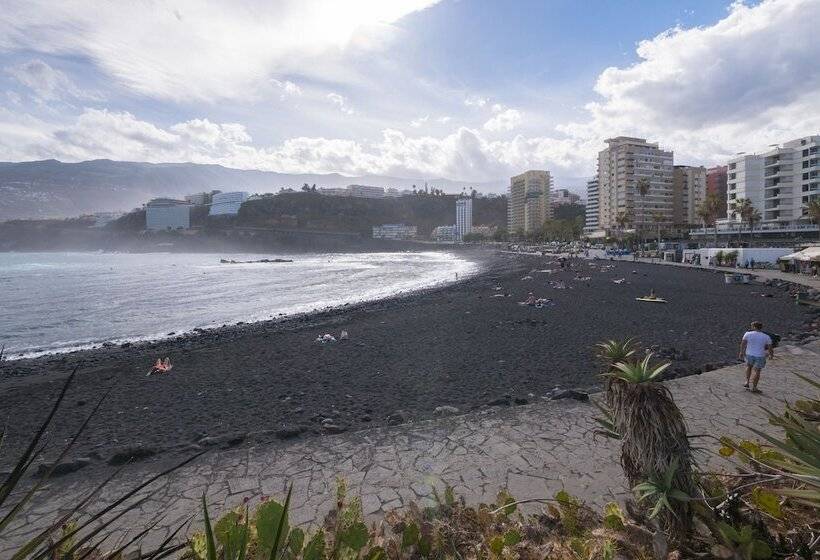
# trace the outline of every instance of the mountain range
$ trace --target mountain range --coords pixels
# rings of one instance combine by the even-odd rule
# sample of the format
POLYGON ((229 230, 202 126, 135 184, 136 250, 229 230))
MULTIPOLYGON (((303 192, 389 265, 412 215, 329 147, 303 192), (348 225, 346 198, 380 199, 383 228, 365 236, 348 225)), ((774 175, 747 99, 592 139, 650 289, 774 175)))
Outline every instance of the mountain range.
MULTIPOLYGON (((276 192, 281 188, 300 188, 305 183, 319 187, 344 187, 352 183, 406 189, 425 185, 425 179, 402 178, 376 175, 346 176, 337 173, 325 174, 289 174, 266 171, 233 169, 219 165, 184 163, 153 163, 100 160, 67 163, 53 160, 25 162, 0 162, 0 220, 28 218, 51 218, 68 217, 101 211, 125 211, 138 207, 154 197, 181 197, 187 194, 218 189, 223 191, 242 190, 254 193, 276 192)), ((474 188, 481 192, 505 192, 507 180, 473 183, 444 179, 427 179, 427 184, 432 188, 439 188, 451 194, 474 188)))

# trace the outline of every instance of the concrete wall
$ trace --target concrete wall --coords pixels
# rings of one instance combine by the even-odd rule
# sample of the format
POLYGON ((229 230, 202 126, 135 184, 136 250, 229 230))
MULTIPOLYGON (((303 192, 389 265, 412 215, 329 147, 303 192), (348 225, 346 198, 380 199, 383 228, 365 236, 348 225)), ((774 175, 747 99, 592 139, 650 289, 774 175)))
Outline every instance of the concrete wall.
POLYGON ((738 253, 737 261, 740 266, 744 265, 746 261, 754 259, 756 263, 767 263, 776 264, 780 257, 794 252, 794 248, 707 248, 703 249, 686 250, 682 252, 685 261, 688 255, 700 254, 701 258, 701 264, 705 265, 708 264, 710 259, 720 251, 724 253, 735 251, 738 253))

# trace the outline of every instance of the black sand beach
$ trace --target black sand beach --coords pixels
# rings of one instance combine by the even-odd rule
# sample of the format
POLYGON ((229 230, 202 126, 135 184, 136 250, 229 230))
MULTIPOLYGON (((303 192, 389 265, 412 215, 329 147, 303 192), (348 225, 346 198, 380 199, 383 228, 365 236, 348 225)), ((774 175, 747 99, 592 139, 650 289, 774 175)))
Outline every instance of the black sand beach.
POLYGON ((438 406, 455 407, 461 412, 488 406, 512 406, 540 399, 556 387, 591 390, 599 384, 592 346, 605 338, 632 336, 674 358, 671 375, 687 375, 734 361, 740 336, 752 318, 764 321, 767 330, 786 336, 800 331, 808 315, 782 290, 756 285, 724 285, 722 274, 671 267, 621 262, 575 260, 574 270, 560 270, 555 258, 499 254, 488 258, 486 272, 456 284, 402 297, 272 322, 227 327, 197 335, 7 363, 0 376, 0 417, 9 421, 1 468, 5 468, 45 416, 66 375, 77 365, 80 373, 50 434, 53 448, 67 440, 104 391, 112 389, 71 457, 89 458, 92 465, 116 464, 133 455, 148 457, 198 449, 320 435, 433 417, 438 406), (168 355, 175 364, 170 374, 145 377, 153 360, 168 355), (554 302, 540 309, 517 305, 531 292, 554 302), (349 332, 349 340, 322 345, 314 340, 327 332, 338 336, 341 330, 349 332), (670 302, 665 305, 635 301, 652 289, 670 302), (613 269, 601 273, 600 265, 613 265, 613 269))

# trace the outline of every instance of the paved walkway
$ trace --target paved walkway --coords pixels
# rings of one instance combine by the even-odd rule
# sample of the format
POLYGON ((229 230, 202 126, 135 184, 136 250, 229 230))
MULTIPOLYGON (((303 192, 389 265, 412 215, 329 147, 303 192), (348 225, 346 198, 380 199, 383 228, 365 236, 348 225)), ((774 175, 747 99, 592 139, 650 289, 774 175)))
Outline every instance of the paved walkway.
MULTIPOLYGON (((121 526, 135 531, 161 516, 162 520, 149 542, 156 543, 189 516, 196 515, 194 527, 201 527, 199 498, 204 492, 214 513, 263 495, 283 496, 287 483, 294 484, 292 520, 300 524, 317 523, 333 504, 336 476, 345 477, 353 493, 361 496, 365 514, 372 518, 414 500, 430 500, 434 486, 440 490, 448 483, 470 502, 491 501, 499 489, 505 486, 518 499, 551 496, 562 487, 595 507, 626 495, 616 442, 593 435, 595 409, 589 404, 570 401, 554 401, 433 420, 414 424, 313 439, 290 445, 242 448, 204 456, 155 485, 153 495, 137 510, 123 517, 121 526)), ((739 422, 769 430, 761 404, 779 410, 784 400, 796 399, 811 389, 791 373, 814 375, 820 370, 820 340, 803 347, 783 347, 764 372, 762 396, 742 391, 742 365, 735 366, 668 382, 689 423, 690 434, 750 436, 739 422)), ((93 483, 81 472, 54 480, 49 491, 36 501, 24 522, 0 546, 0 556, 42 526, 44 521, 71 506, 93 483)), ((157 468, 149 463, 134 465, 132 472, 104 491, 99 502, 110 501, 157 468)), ((712 453, 702 456, 703 464, 718 469, 723 460, 712 453)), ((710 439, 698 440, 699 445, 715 451, 717 444, 710 439)), ((125 535, 125 528, 113 538, 125 535)))
MULTIPOLYGON (((782 272, 778 270, 768 269, 755 269, 749 270, 742 268, 697 265, 684 263, 665 261, 659 259, 639 258, 638 262, 663 265, 675 266, 734 273, 740 272, 753 274, 761 279, 780 280, 802 285, 811 288, 820 290, 820 278, 816 278, 803 274, 782 272)), ((627 261, 632 261, 631 257, 620 259, 627 261)))

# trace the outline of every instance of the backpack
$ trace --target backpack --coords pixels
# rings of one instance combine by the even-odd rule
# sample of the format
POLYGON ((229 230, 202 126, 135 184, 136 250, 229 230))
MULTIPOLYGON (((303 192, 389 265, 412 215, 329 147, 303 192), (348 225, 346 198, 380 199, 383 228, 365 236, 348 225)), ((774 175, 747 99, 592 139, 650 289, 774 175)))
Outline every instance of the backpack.
POLYGON ((777 334, 769 332, 764 331, 760 331, 762 332, 770 337, 772 341, 772 347, 776 349, 779 345, 781 338, 781 336, 777 334))

